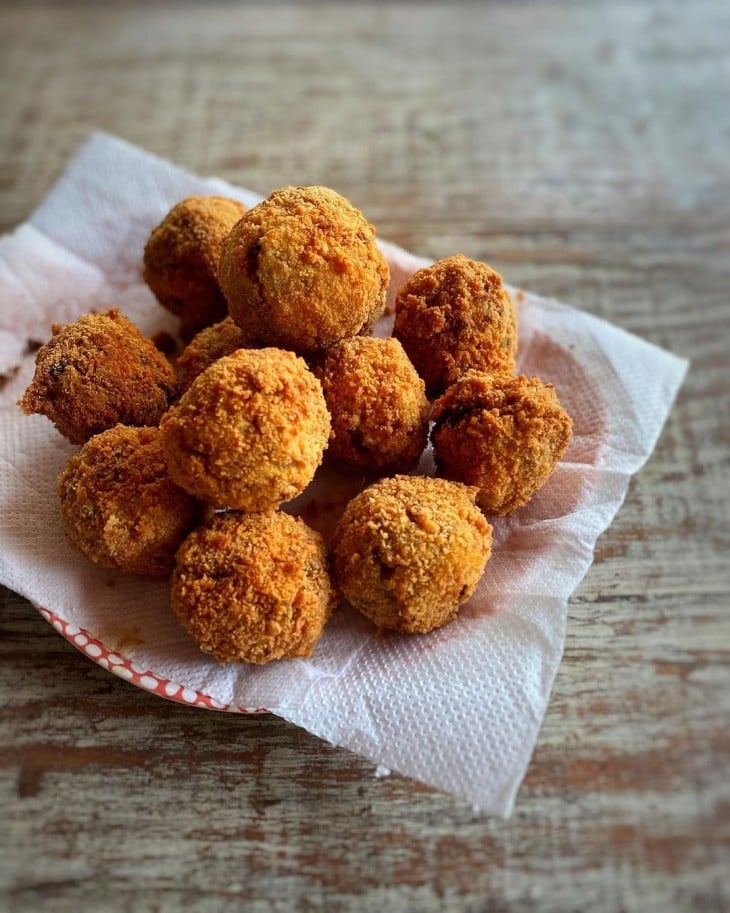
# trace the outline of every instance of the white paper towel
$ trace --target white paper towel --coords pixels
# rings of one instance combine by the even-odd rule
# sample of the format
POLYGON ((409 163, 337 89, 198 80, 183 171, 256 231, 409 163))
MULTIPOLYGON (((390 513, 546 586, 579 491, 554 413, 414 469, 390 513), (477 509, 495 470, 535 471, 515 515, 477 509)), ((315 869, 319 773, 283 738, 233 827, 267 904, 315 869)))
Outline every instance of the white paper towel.
MULTIPOLYGON (((375 638, 369 623, 345 607, 336 612, 312 658, 254 667, 238 664, 223 667, 201 654, 170 614, 166 583, 128 577, 96 567, 67 544, 57 516, 55 480, 73 449, 43 416, 23 417, 16 403, 34 373, 33 342, 47 340, 51 323, 116 305, 148 334, 176 328, 174 319, 158 306, 141 279, 141 253, 150 230, 176 201, 192 193, 224 193, 251 205, 261 198, 216 179, 199 179, 113 137, 94 134, 30 221, 0 241, 0 372, 5 379, 0 398, 0 581, 66 623, 82 630, 150 677, 210 697, 214 706, 266 708, 336 745, 344 746, 387 767, 463 797, 485 811, 508 816, 531 756, 563 649, 567 600, 589 567, 597 537, 607 527, 624 498, 629 478, 648 459, 686 370, 686 362, 596 318, 551 300, 516 291, 520 315, 519 370, 552 382, 574 421, 574 436, 565 457, 540 493, 524 509, 495 522, 494 553, 481 583, 455 623, 425 636, 375 638)), ((330 525, 340 500, 363 485, 357 476, 336 485, 323 473, 293 506, 315 525, 330 525)), ((393 275, 391 291, 425 261, 383 242, 393 275)), ((385 319, 377 332, 390 331, 385 319)))

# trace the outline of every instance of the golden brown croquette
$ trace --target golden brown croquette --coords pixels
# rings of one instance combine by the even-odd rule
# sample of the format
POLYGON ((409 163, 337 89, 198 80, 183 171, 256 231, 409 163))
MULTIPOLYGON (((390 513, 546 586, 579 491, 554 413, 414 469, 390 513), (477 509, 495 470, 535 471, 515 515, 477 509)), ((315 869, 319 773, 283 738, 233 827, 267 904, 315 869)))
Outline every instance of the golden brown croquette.
POLYGON ((248 211, 225 239, 219 270, 219 280, 232 317, 249 338, 258 339, 262 344, 279 346, 301 353, 309 353, 329 347, 341 339, 368 330, 383 310, 389 277, 387 262, 375 243, 375 231, 358 210, 340 195, 325 187, 285 187, 248 211))
POLYGON ((53 337, 38 350, 34 378, 19 404, 26 414, 39 413, 48 417, 68 440, 80 445, 92 436, 119 423, 134 426, 156 426, 177 392, 175 372, 165 358, 134 324, 113 309, 101 314, 89 314, 68 325, 53 325, 53 337))
POLYGON ((553 387, 537 378, 517 377, 495 377, 477 372, 469 372, 434 404, 432 438, 435 459, 439 475, 479 487, 477 502, 485 512, 503 515, 527 503, 545 482, 566 450, 572 431, 572 421, 560 403, 553 387))
POLYGON ((171 573, 175 552, 196 520, 197 506, 196 500, 175 485, 169 477, 162 453, 159 429, 118 425, 91 438, 69 461, 58 481, 62 524, 71 543, 98 564, 128 572, 159 577, 171 573))
POLYGON ((330 421, 320 383, 309 370, 303 360, 291 352, 272 348, 241 349, 217 361, 198 377, 176 405, 164 415, 160 428, 165 456, 172 479, 187 491, 203 499, 213 506, 255 511, 271 509, 299 494, 311 480, 322 459, 330 431, 330 421))
POLYGON ((363 491, 348 504, 338 524, 333 541, 333 562, 336 584, 351 604, 381 628, 404 633, 425 633, 446 623, 455 617, 459 608, 472 594, 491 553, 492 528, 474 504, 475 490, 459 484, 429 477, 396 476, 380 480, 363 491))
POLYGON ((276 659, 309 656, 320 637, 333 604, 333 593, 328 573, 326 552, 321 537, 301 520, 281 512, 245 514, 237 512, 217 513, 187 538, 178 552, 172 584, 171 601, 173 612, 204 652, 214 655, 220 662, 241 661, 260 664, 276 659))
POLYGON ((425 382, 429 397, 437 396, 469 369, 476 369, 490 373, 514 373, 517 342, 517 325, 516 310, 499 274, 487 265, 456 254, 417 271, 398 292, 393 335, 399 340, 416 369, 425 382))
POLYGON ((385 473, 408 471, 416 465, 427 441, 429 403, 425 396, 424 385, 397 340, 371 337, 354 337, 342 341, 329 349, 315 371, 321 382, 332 421, 332 429, 328 457, 365 469, 385 473))
POLYGON ((144 280, 155 295, 161 305, 179 317, 188 335, 203 327, 222 320, 227 314, 227 305, 217 282, 217 269, 224 239, 247 209, 241 202, 221 196, 190 196, 178 203, 152 231, 144 250, 144 280))
POLYGON ((184 393, 201 373, 217 360, 249 345, 249 341, 241 329, 233 322, 232 318, 228 317, 226 319, 202 330, 187 345, 177 361, 178 381, 180 393, 184 393))

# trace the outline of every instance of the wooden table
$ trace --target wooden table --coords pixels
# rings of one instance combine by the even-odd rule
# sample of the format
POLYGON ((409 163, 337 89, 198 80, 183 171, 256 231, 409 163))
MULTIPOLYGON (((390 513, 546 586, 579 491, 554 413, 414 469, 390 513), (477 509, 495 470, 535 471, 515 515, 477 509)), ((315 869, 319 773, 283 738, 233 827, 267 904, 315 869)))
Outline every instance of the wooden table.
POLYGON ((494 264, 511 281, 599 314, 693 361, 692 370, 652 459, 632 484, 626 503, 597 548, 595 564, 570 602, 566 649, 543 729, 512 820, 484 819, 464 803, 399 776, 374 780, 372 765, 272 717, 235 718, 167 703, 127 685, 86 660, 56 634, 22 598, 4 591, 0 613, 0 893, 2 911, 307 911, 720 911, 729 907, 728 691, 730 494, 728 490, 730 221, 730 8, 723 2, 664 3, 374 4, 235 4, 218 0, 203 5, 4 3, 0 17, 0 227, 6 231, 29 216, 91 128, 107 129, 203 174, 215 174, 265 193, 284 183, 327 183, 354 200, 387 238, 433 258, 459 251, 494 264))

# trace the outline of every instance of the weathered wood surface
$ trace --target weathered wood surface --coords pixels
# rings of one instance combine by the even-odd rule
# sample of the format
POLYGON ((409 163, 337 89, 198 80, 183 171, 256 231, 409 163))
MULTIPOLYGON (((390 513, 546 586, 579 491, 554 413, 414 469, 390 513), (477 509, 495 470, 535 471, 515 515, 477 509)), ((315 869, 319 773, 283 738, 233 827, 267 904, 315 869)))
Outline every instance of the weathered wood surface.
POLYGON ((727 909, 730 820, 728 701, 729 588, 728 371, 730 260, 730 7, 725 3, 553 3, 512 4, 68 4, 5 3, 0 20, 0 229, 10 230, 38 204, 90 128, 108 129, 179 163, 266 192, 283 183, 327 182, 359 203, 383 236, 429 256, 461 251, 492 263, 514 283, 570 301, 692 359, 693 367, 652 460, 633 482, 625 506, 599 544, 595 564, 569 604, 568 642, 544 726, 511 822, 478 817, 463 803, 397 776, 375 780, 371 765, 271 717, 237 718, 166 704, 106 674, 61 640, 22 599, 5 591, 0 610, 0 910, 187 910, 650 911, 727 909))

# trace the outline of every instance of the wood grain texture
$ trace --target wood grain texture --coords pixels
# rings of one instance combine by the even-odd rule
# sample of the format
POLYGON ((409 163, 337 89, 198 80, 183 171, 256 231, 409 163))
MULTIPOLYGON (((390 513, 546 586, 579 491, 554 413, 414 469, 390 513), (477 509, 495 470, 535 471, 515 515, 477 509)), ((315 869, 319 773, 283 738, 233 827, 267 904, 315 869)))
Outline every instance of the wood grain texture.
POLYGON ((461 802, 400 777, 374 779, 372 766, 272 717, 237 718, 168 704, 133 688, 95 666, 58 637, 25 601, 5 590, 0 609, 0 909, 11 911, 308 911, 720 911, 730 908, 730 788, 727 775, 730 514, 728 348, 730 265, 730 7, 724 2, 451 4, 237 4, 217 0, 204 4, 2 4, 0 29, 0 230, 11 230, 40 202, 90 128, 106 129, 203 174, 215 174, 265 193, 284 183, 326 182, 354 200, 387 238, 425 255, 444 256, 458 250, 493 264, 512 282, 585 308, 693 360, 691 371, 655 454, 633 483, 617 520, 600 541, 594 565, 570 602, 566 651, 535 754, 511 822, 483 818, 461 802))

